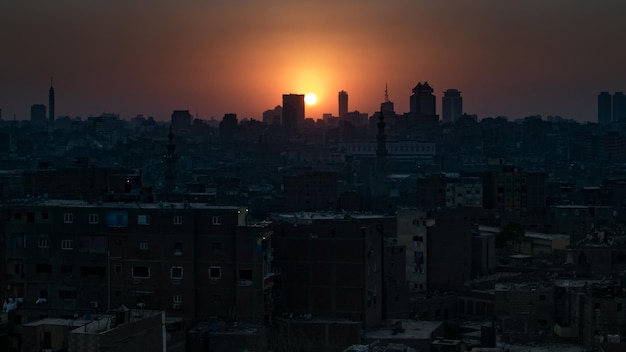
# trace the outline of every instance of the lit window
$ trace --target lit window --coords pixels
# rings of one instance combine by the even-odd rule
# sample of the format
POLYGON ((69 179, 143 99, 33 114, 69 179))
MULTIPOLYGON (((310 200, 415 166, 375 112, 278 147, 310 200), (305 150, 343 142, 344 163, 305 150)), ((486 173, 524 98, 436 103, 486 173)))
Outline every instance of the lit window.
POLYGON ((73 223, 73 213, 64 213, 63 220, 64 218, 64 223, 73 223))
POLYGON ((135 278, 149 278, 150 276, 150 268, 146 266, 133 266, 132 269, 132 277, 135 278))
POLYGON ((182 279, 183 277, 183 267, 178 267, 178 266, 176 267, 172 267, 171 270, 171 278, 174 279, 182 279))
POLYGON ((73 248, 73 240, 62 240, 61 243, 61 248, 64 250, 72 250, 73 248))
POLYGON ((140 242, 139 247, 139 249, 143 251, 147 251, 149 248, 148 243, 146 242, 140 242))
POLYGON ((173 224, 177 225, 181 225, 182 223, 182 216, 174 216, 173 219, 173 224))
POLYGON ((49 238, 46 236, 39 238, 39 242, 38 244, 39 248, 48 248, 49 246, 49 238))
POLYGON ((209 278, 213 280, 216 280, 221 278, 221 267, 219 266, 213 266, 209 267, 209 278))
POLYGON ((212 223, 214 225, 221 225, 221 217, 219 216, 213 216, 212 223))
POLYGON ((150 223, 150 216, 148 215, 138 215, 137 220, 138 225, 149 225, 150 223))
POLYGON ((98 214, 89 214, 89 223, 92 224, 97 224, 99 223, 99 219, 98 214))

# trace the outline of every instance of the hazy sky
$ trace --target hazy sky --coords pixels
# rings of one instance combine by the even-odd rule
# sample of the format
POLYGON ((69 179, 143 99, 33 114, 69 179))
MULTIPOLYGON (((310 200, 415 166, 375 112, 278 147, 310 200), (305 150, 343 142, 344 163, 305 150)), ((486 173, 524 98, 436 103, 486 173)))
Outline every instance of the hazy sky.
POLYGON ((3 119, 28 118, 31 104, 47 102, 50 75, 54 76, 57 115, 86 116, 110 112, 129 118, 139 114, 167 121, 173 109, 186 109, 204 119, 222 117, 224 113, 235 112, 240 118, 261 116, 263 111, 281 104, 282 94, 316 92, 319 104, 307 108, 307 117, 320 117, 325 112, 337 114, 337 92, 344 89, 349 95, 349 110, 372 113, 380 108, 386 82, 397 112, 408 112, 411 89, 419 82, 428 81, 435 91, 439 114, 442 92, 450 87, 462 91, 465 112, 485 117, 503 115, 515 118, 536 114, 565 116, 581 121, 597 119, 597 94, 601 91, 626 91, 626 1, 550 0, 306 0, 141 0, 125 1, 5 0, 0 3, 0 105, 3 119))

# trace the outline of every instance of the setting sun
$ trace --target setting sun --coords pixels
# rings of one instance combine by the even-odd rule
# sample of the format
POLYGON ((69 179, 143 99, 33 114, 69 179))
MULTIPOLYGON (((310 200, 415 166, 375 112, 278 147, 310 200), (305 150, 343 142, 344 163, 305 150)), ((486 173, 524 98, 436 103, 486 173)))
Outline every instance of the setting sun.
POLYGON ((313 93, 307 93, 304 98, 305 103, 308 105, 314 105, 317 101, 317 96, 313 93))

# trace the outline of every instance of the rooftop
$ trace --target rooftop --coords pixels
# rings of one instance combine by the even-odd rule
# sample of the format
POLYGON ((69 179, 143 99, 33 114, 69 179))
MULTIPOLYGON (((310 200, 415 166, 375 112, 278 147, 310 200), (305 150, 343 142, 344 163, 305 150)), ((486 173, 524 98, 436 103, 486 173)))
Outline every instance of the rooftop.
POLYGON ((399 339, 407 339, 430 340, 434 331, 438 329, 442 326, 442 322, 438 321, 428 321, 402 320, 394 319, 383 322, 382 326, 376 327, 372 331, 365 333, 364 338, 374 340, 399 339))

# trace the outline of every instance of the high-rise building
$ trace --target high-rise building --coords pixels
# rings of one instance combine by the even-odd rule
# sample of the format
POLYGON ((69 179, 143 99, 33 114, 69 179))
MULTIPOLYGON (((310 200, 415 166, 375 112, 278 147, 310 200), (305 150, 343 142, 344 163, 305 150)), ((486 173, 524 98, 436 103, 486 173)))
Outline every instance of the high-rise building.
POLYGON ((463 113, 463 103, 461 95, 461 92, 456 89, 449 89, 444 92, 444 96, 442 98, 442 122, 455 122, 463 113))
POLYGON ((49 104, 48 106, 49 110, 49 114, 48 118, 49 118, 50 127, 53 127, 55 118, 55 96, 52 79, 51 77, 51 85, 49 91, 49 104))
POLYGON ((626 98, 623 92, 615 92, 613 96, 612 105, 613 112, 612 113, 612 122, 622 122, 626 120, 626 98))
POLYGON ((601 92, 598 96, 598 124, 603 125, 609 125, 612 121, 612 98, 609 92, 601 92))
POLYGON ((385 113, 389 116, 391 116, 395 115, 394 104, 393 102, 389 100, 388 88, 386 84, 385 90, 385 94, 383 103, 381 103, 381 113, 385 113))
POLYGON ((171 116, 171 131, 175 134, 179 135, 189 133, 191 129, 193 117, 189 111, 190 110, 174 110, 171 116))
POLYGON ((31 113, 30 118, 31 122, 33 125, 44 126, 46 125, 46 106, 42 104, 35 104, 31 106, 31 113))
POLYGON ((284 94, 283 97, 282 123, 285 130, 289 132, 297 131, 304 122, 305 111, 304 96, 303 94, 284 94))
POLYGON ((413 88, 413 94, 410 98, 410 112, 415 115, 420 116, 432 116, 436 115, 436 98, 433 94, 433 88, 431 88, 427 81, 423 83, 418 82, 417 86, 413 88))
POLYGON ((348 93, 342 90, 338 94, 338 109, 339 117, 342 117, 347 114, 348 110, 348 93))

